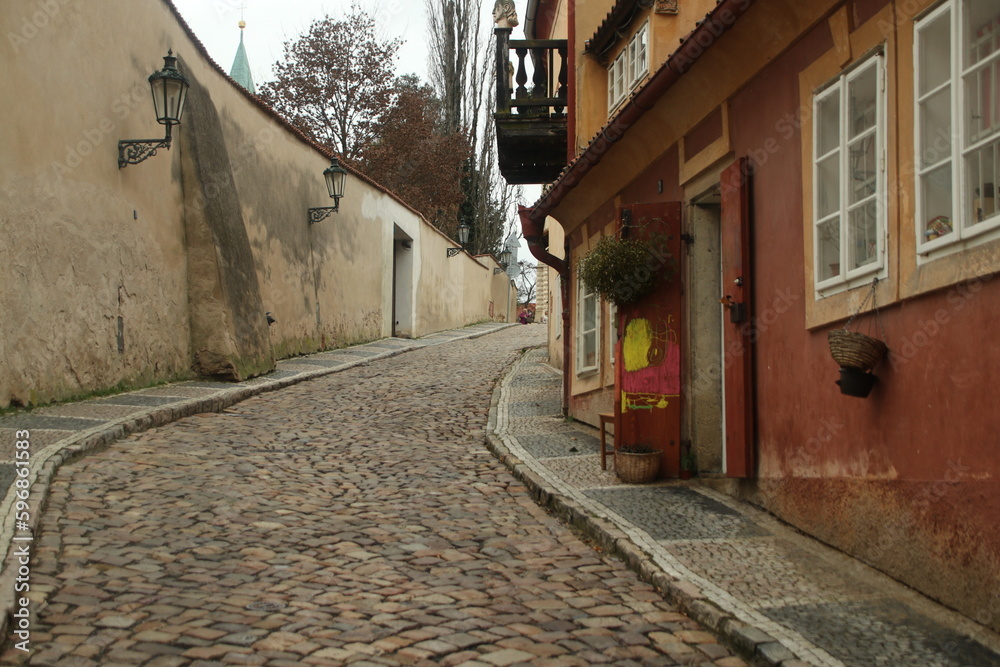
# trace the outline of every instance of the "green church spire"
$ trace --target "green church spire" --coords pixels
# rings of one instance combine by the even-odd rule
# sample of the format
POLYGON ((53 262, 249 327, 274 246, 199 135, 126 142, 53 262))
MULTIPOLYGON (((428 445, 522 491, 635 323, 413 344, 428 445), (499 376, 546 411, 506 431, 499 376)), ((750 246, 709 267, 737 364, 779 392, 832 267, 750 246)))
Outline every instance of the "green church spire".
POLYGON ((243 31, 246 25, 245 21, 241 20, 239 26, 241 31, 240 36, 240 42, 238 48, 230 73, 230 77, 252 94, 256 93, 243 40, 243 31))

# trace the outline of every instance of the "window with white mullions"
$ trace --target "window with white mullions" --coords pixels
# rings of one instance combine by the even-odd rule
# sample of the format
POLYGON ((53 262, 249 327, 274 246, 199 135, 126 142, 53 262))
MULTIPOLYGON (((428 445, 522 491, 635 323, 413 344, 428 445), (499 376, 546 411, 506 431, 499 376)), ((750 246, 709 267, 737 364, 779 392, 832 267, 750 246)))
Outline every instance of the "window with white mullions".
POLYGON ((991 219, 994 224, 998 223, 995 188, 1000 174, 1000 10, 995 2, 968 2, 965 9, 966 57, 963 78, 966 101, 966 133, 963 155, 968 176, 967 188, 972 199, 969 215, 971 225, 978 225, 991 219))
POLYGON ((649 71, 649 34, 648 21, 633 34, 628 43, 621 51, 608 68, 608 109, 610 114, 624 100, 628 93, 642 81, 649 71))
POLYGON ((630 66, 629 79, 630 86, 634 86, 645 76, 648 71, 648 49, 647 45, 648 33, 646 26, 643 26, 631 39, 629 45, 629 62, 630 66))
POLYGON ((627 62, 627 54, 624 50, 615 60, 609 69, 609 110, 614 109, 620 102, 624 96, 626 88, 625 81, 625 73, 627 62))
POLYGON ((578 312, 576 349, 576 374, 592 373, 598 370, 599 362, 600 329, 599 298, 595 292, 588 292, 582 280, 578 279, 578 293, 577 308, 578 312))
POLYGON ((916 68, 917 241, 919 254, 926 256, 939 249, 991 238, 976 239, 980 235, 1000 228, 1000 213, 996 205, 996 185, 1000 179, 1000 12, 994 0, 952 0, 917 21, 914 47, 916 68))
POLYGON ((885 135, 884 106, 885 101, 883 59, 881 54, 875 54, 843 74, 814 97, 814 160, 813 169, 814 269, 816 289, 822 293, 852 286, 884 268, 885 232, 883 194, 885 189, 883 159, 885 135))
POLYGON ((618 338, 618 320, 617 307, 613 302, 609 302, 608 305, 608 356, 610 365, 614 366, 615 362, 616 346, 618 338))

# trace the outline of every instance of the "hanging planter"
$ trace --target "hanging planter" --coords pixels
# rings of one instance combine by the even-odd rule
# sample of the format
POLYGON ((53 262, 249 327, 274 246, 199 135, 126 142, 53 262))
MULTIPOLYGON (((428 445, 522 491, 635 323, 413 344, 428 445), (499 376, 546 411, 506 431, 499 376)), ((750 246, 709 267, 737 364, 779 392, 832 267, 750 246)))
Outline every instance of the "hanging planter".
POLYGON ((878 377, 870 371, 888 354, 888 348, 884 340, 884 329, 878 312, 876 289, 879 278, 875 278, 868 293, 856 312, 852 314, 843 328, 828 332, 828 339, 831 355, 841 368, 841 378, 836 382, 843 394, 863 398, 868 396, 878 377), (875 320, 881 339, 850 329, 853 322, 865 309, 869 301, 875 314, 875 320))
POLYGON ((835 382, 840 388, 842 394, 850 396, 865 398, 869 395, 877 379, 873 373, 864 371, 855 368, 843 367, 840 370, 840 379, 835 382))
POLYGON ((675 271, 676 261, 666 249, 664 240, 657 236, 645 239, 631 235, 626 238, 607 236, 601 237, 580 263, 579 276, 587 290, 620 307, 634 303, 653 290, 658 281, 672 277, 675 271))
POLYGON ((876 364, 883 359, 888 350, 887 346, 883 341, 855 331, 849 331, 845 329, 839 329, 829 332, 828 338, 831 354, 836 362, 843 368, 849 368, 867 372, 872 370, 876 364))

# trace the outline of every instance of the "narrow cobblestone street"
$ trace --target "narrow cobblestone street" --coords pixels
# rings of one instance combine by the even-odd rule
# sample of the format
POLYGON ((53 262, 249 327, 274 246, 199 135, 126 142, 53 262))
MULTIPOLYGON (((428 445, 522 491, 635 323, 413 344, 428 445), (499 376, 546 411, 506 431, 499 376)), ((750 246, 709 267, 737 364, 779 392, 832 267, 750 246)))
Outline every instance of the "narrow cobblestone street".
POLYGON ((745 664, 620 563, 605 557, 540 508, 483 444, 493 383, 524 348, 542 343, 542 326, 512 327, 481 339, 454 342, 376 361, 250 399, 218 413, 201 414, 121 440, 100 453, 61 467, 54 478, 32 561, 32 650, 28 655, 7 645, 2 664, 198 666, 229 664, 287 666, 307 664, 588 665, 597 663, 734 667, 745 664))

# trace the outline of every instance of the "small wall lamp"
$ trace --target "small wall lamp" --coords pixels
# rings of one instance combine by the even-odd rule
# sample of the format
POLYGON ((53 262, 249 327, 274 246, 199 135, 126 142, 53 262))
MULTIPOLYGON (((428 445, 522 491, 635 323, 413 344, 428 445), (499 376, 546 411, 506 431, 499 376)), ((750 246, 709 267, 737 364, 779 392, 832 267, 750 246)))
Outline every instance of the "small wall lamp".
POLYGON ((344 168, 340 166, 337 158, 333 157, 331 161, 331 165, 325 169, 323 173, 326 183, 328 191, 330 197, 334 199, 335 204, 331 207, 317 207, 308 209, 309 224, 313 224, 319 222, 327 217, 331 214, 339 211, 339 200, 344 194, 347 172, 344 168))
POLYGON ((469 240, 470 232, 470 226, 464 222, 459 225, 458 232, 461 247, 453 247, 447 248, 447 257, 452 257, 463 251, 469 240))
POLYGON ((168 50, 168 55, 164 57, 164 69, 154 72, 148 79, 151 89, 157 121, 166 126, 165 139, 139 140, 120 140, 118 164, 121 169, 130 164, 137 164, 154 155, 161 148, 170 149, 172 134, 172 126, 180 124, 190 82, 176 69, 176 58, 172 54, 172 50, 168 50))
POLYGON ((494 275, 504 273, 512 259, 512 252, 506 245, 504 249, 500 254, 499 263, 502 265, 493 269, 494 275))

